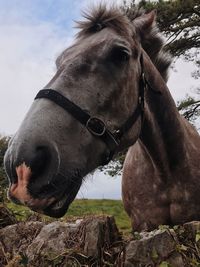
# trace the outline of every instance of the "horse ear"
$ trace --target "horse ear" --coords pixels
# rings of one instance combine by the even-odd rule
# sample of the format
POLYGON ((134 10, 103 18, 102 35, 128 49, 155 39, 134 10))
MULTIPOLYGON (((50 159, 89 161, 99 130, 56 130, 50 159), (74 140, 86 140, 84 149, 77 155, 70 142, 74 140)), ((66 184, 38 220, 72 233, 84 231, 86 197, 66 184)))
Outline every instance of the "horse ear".
POLYGON ((152 11, 146 14, 144 14, 138 17, 133 20, 133 24, 135 27, 137 32, 143 34, 145 34, 146 31, 147 33, 151 30, 155 23, 156 17, 156 10, 152 10, 152 11))

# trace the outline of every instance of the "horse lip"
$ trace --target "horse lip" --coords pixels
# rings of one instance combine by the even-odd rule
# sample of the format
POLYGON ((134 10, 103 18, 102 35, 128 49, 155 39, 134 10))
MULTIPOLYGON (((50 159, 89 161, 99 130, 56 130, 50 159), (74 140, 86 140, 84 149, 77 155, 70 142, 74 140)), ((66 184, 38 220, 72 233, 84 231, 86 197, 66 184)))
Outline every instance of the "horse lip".
POLYGON ((46 208, 45 209, 44 208, 42 212, 46 215, 51 216, 49 217, 59 218, 65 215, 65 213, 66 213, 71 202, 69 202, 67 197, 64 198, 60 200, 56 201, 46 208))
POLYGON ((44 209, 43 208, 42 213, 51 217, 58 218, 64 216, 67 211, 69 207, 69 206, 76 196, 76 195, 78 192, 81 185, 81 182, 80 185, 76 184, 73 187, 70 191, 70 193, 67 189, 68 192, 66 192, 58 199, 57 199, 50 205, 44 209))
POLYGON ((68 201, 68 197, 66 196, 62 198, 62 199, 54 201, 53 203, 44 209, 43 208, 42 213, 46 215, 51 217, 58 218, 62 217, 66 213, 71 202, 72 201, 68 201))
POLYGON ((52 205, 52 204, 55 200, 55 198, 49 198, 47 199, 32 199, 27 202, 24 203, 31 209, 34 210, 38 211, 36 210, 39 210, 43 209, 44 206, 48 206, 52 205))

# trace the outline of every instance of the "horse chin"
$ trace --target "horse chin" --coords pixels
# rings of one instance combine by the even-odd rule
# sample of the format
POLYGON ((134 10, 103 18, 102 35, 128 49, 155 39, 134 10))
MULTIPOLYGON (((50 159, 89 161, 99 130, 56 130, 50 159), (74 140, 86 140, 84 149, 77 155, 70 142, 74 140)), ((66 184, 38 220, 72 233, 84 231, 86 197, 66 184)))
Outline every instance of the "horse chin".
POLYGON ((71 202, 68 203, 67 201, 62 205, 61 206, 60 201, 57 201, 57 202, 51 205, 43 210, 42 213, 48 216, 56 218, 59 218, 65 215, 65 213, 66 213, 71 202))
POLYGON ((70 190, 70 194, 69 192, 64 193, 60 198, 55 200, 51 205, 46 208, 45 207, 42 211, 42 213, 48 216, 56 218, 60 218, 60 217, 64 216, 73 200, 74 200, 78 192, 81 185, 81 182, 79 185, 77 182, 77 184, 73 186, 74 187, 70 190))

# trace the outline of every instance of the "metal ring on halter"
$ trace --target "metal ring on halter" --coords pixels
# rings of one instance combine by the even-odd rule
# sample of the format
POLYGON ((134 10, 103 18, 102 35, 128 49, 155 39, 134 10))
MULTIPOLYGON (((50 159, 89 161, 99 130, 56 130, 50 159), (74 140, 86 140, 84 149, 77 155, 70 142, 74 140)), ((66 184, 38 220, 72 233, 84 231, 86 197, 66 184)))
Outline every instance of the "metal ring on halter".
POLYGON ((94 135, 96 136, 100 136, 104 135, 105 131, 106 131, 106 127, 104 122, 98 118, 94 117, 90 117, 87 122, 86 124, 86 128, 94 135))

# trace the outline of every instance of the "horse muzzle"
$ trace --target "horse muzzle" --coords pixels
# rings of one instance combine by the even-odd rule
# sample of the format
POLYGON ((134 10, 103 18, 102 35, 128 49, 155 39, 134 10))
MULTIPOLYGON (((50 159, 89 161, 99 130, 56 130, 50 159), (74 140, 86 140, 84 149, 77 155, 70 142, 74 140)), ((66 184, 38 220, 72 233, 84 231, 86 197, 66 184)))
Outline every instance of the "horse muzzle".
POLYGON ((75 197, 81 185, 81 178, 78 171, 66 172, 62 171, 62 176, 60 173, 60 160, 58 150, 50 145, 36 146, 34 150, 32 146, 27 145, 22 147, 17 146, 16 143, 12 143, 8 149, 5 156, 4 161, 5 168, 10 184, 8 192, 8 196, 14 203, 27 206, 33 210, 54 217, 60 217, 64 215, 67 210, 69 205, 75 197))

